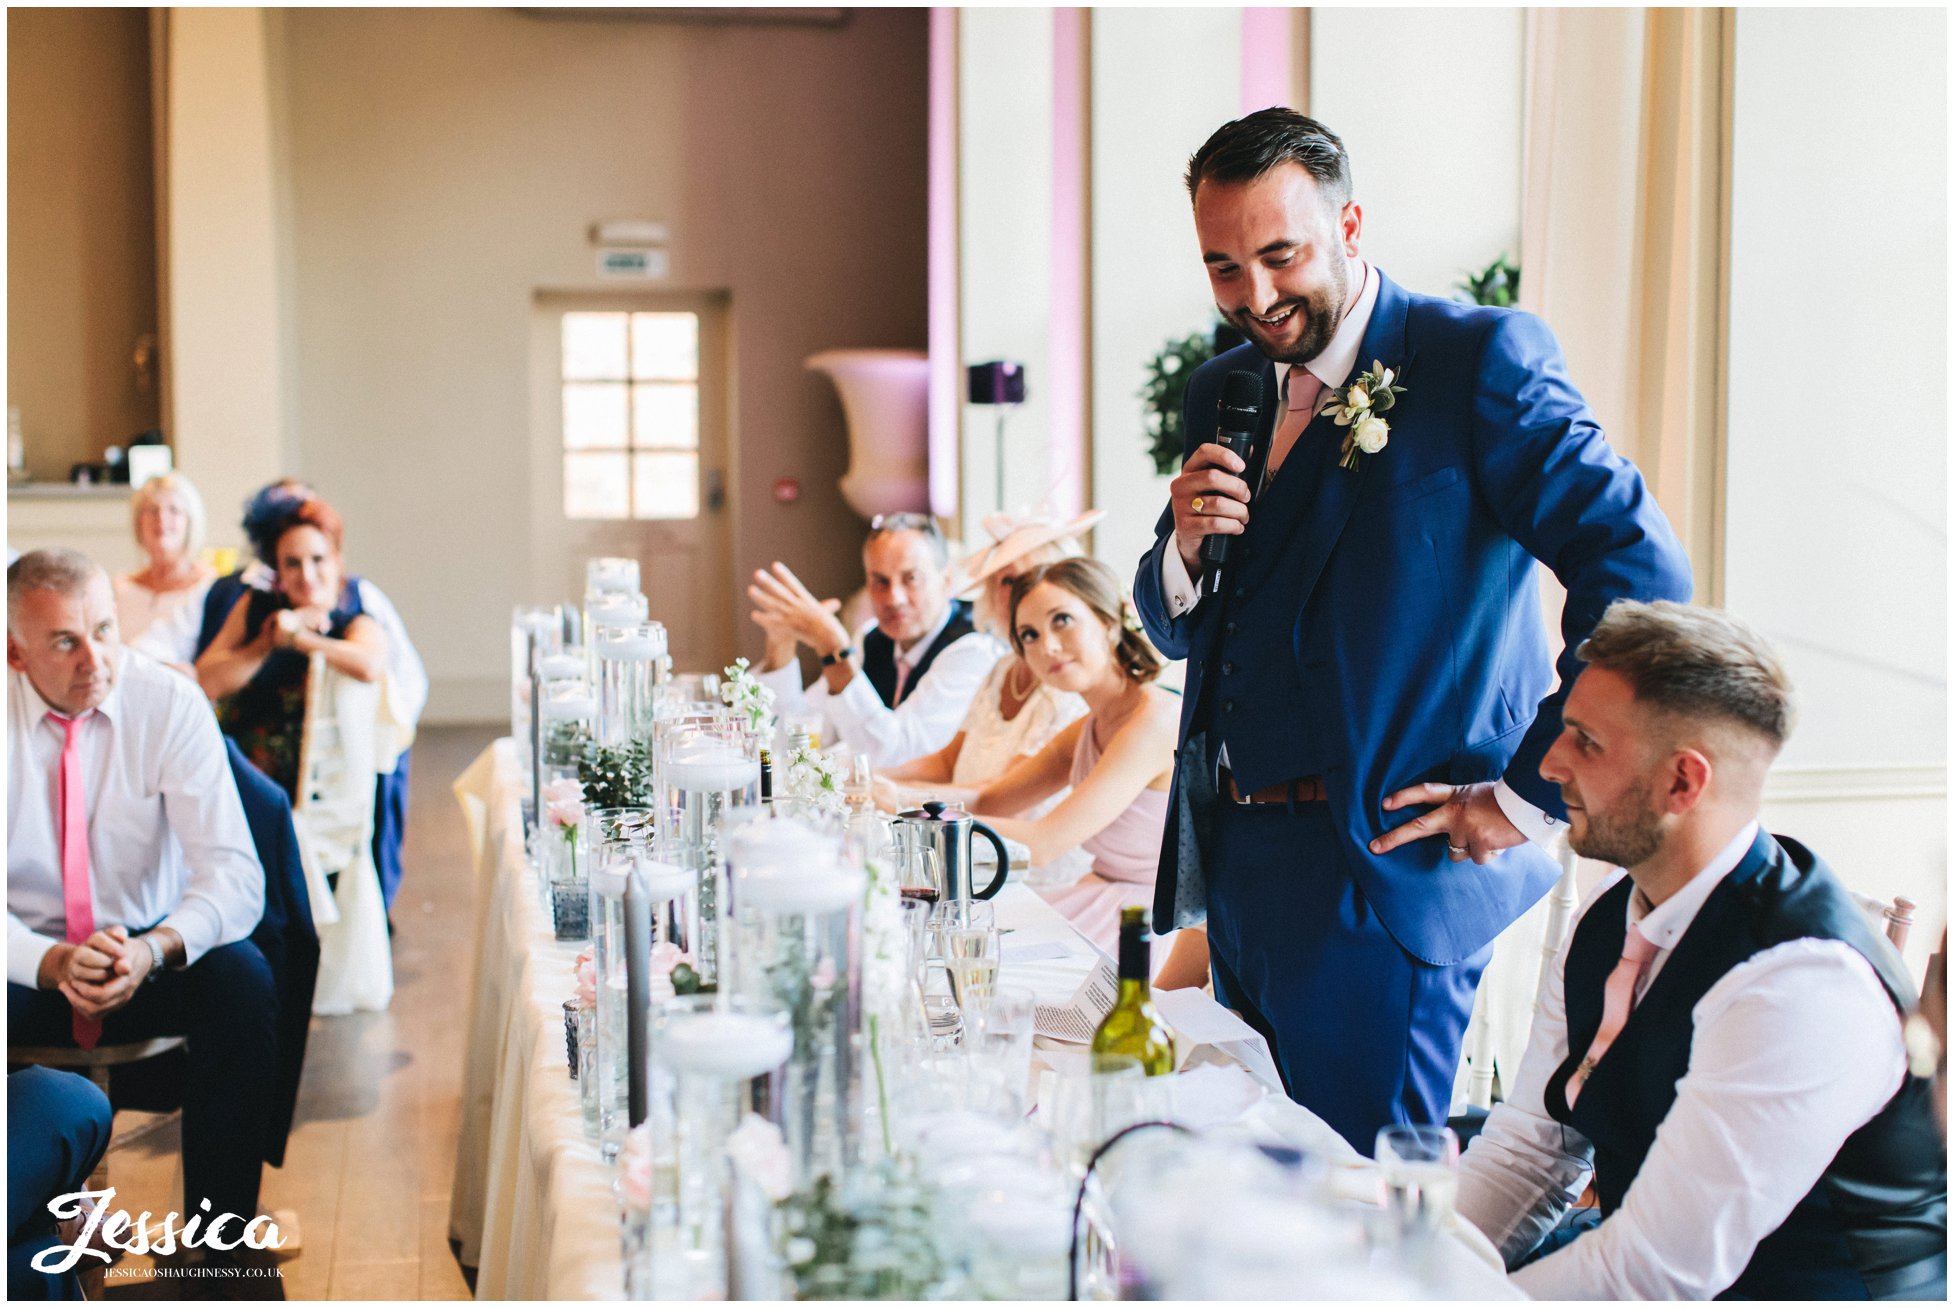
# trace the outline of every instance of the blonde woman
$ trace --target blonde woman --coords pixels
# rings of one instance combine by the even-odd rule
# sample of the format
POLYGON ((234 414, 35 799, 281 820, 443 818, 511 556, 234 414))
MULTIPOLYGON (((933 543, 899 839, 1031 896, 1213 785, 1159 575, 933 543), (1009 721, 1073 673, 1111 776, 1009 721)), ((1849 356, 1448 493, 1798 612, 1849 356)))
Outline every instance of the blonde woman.
POLYGON ((172 472, 147 481, 131 495, 132 521, 135 539, 148 561, 141 569, 114 577, 113 586, 122 641, 165 662, 183 663, 171 633, 187 620, 200 618, 205 596, 217 573, 197 558, 205 533, 205 512, 200 494, 184 474, 172 472))
MULTIPOLYGON (((1177 697, 1153 684, 1166 663, 1141 632, 1112 570, 1093 559, 1071 558, 1029 570, 1014 584, 1011 633, 1014 649, 1043 685, 1081 696, 1089 713, 1062 730, 1038 753, 976 791, 969 807, 1005 837, 1028 846, 1033 864, 1041 866, 1077 847, 1092 857, 1092 869, 1070 885, 1040 892, 1084 934, 1109 953, 1116 949, 1120 908, 1151 904, 1168 799, 1179 714, 1177 697), (1047 813, 1033 818, 1016 816, 1069 785, 1071 791, 1047 813)), ((1203 985, 1207 968, 1205 937, 1193 931, 1162 936, 1155 941, 1156 984, 1166 988, 1203 985)))
MULTIPOLYGON (((923 782, 975 787, 998 777, 1018 762, 1037 753, 1065 726, 1087 713, 1085 701, 1076 694, 1041 683, 1020 655, 1000 660, 978 690, 958 732, 944 748, 881 774, 899 787, 890 800, 898 808, 905 793, 923 782)), ((1075 539, 1105 516, 1093 509, 1066 523, 1042 516, 991 515, 983 521, 993 543, 960 563, 977 628, 1009 644, 1011 590, 1017 579, 1029 570, 1079 553, 1075 539)))

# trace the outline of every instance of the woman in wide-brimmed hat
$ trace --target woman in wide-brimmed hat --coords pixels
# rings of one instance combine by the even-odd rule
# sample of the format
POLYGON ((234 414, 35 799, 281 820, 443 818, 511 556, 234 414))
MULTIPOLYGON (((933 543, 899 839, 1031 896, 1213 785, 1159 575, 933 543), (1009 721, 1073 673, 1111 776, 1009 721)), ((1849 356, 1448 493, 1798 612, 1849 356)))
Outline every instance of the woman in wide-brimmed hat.
MULTIPOLYGON (((1079 696, 1042 685, 1016 653, 1000 661, 980 688, 956 736, 943 749, 883 774, 891 781, 904 784, 935 783, 971 788, 997 777, 1021 759, 1035 754, 1068 724, 1084 714, 1087 706, 1079 696)), ((1016 578, 1038 566, 1080 553, 1075 539, 1105 516, 1102 510, 1090 510, 1066 521, 1048 513, 992 514, 982 521, 992 543, 959 562, 965 596, 972 598, 976 624, 1009 645, 1009 597, 1016 578)))

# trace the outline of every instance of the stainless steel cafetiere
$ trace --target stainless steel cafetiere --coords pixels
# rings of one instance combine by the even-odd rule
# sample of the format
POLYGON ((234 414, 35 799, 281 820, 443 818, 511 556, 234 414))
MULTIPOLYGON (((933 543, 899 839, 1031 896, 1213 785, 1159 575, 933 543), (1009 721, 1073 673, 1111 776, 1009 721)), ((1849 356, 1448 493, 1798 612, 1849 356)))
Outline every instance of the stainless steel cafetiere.
POLYGON ((908 850, 933 852, 933 859, 923 860, 932 866, 937 884, 933 887, 943 903, 991 898, 1005 885, 1011 862, 1005 843, 996 831, 960 809, 936 800, 915 809, 904 811, 894 819, 898 839, 908 850), (982 835, 997 852, 996 876, 981 890, 974 888, 973 836, 982 835))

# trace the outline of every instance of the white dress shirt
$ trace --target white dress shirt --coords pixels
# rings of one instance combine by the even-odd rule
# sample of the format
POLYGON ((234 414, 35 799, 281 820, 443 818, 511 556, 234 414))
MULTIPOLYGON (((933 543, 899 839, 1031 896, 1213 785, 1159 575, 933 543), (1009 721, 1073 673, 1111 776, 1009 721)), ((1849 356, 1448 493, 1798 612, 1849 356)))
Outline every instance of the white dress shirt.
MULTIPOLYGON (((824 678, 818 674, 803 692, 797 663, 791 660, 771 672, 756 672, 757 679, 775 691, 778 713, 804 707, 822 714, 830 730, 824 734, 824 745, 844 741, 851 752, 867 754, 873 769, 895 767, 941 749, 957 734, 975 696, 994 666, 1009 652, 999 639, 975 630, 944 647, 896 709, 885 705, 864 672, 858 669, 839 694, 830 691, 824 678)), ((895 654, 899 672, 911 677, 915 665, 950 621, 952 610, 948 605, 932 630, 895 654)), ((852 644, 859 650, 875 624, 871 621, 856 633, 852 644)))
MULTIPOLYGON (((96 928, 168 926, 181 935, 190 964, 214 947, 245 939, 258 924, 264 906, 264 878, 212 708, 192 680, 124 648, 107 699, 81 722, 79 743, 87 819, 93 913, 96 928)), ((45 951, 66 939, 61 873, 58 796, 64 729, 23 673, 11 670, 8 729, 8 980, 34 988, 45 951)))
MULTIPOLYGON (((1365 280, 1359 296, 1324 349, 1302 366, 1323 385, 1315 405, 1316 413, 1336 399, 1334 392, 1346 384, 1361 363, 1358 356, 1377 301, 1381 282, 1365 261, 1359 261, 1365 280)), ((1494 796, 1506 818, 1529 840, 1544 846, 1554 837, 1561 822, 1526 800, 1501 779, 1495 783, 1494 796)), ((1192 578, 1177 548, 1163 550, 1162 569, 1163 593, 1170 617, 1177 618, 1196 608, 1204 596, 1203 583, 1192 578)), ((1286 395, 1286 383, 1291 364, 1275 361, 1276 395, 1286 395)), ((1225 741, 1218 757, 1219 766, 1228 765, 1225 741)))
MULTIPOLYGON (((1512 1276, 1515 1285, 1544 1299, 1710 1299, 1736 1281, 1757 1248, 1817 1182, 1846 1139, 1881 1110, 1903 1083, 1905 1060, 1899 1019, 1869 961, 1843 942, 1802 938, 1759 952, 1720 978, 1693 1007, 1690 1062, 1671 1107, 1619 1208, 1595 1229, 1512 1276)), ((1497 1106, 1462 1160, 1457 1210, 1490 1238, 1509 1262, 1533 1246, 1578 1195, 1593 1163, 1590 1142, 1546 1113, 1545 1084, 1568 1057, 1563 947, 1543 985, 1528 1046, 1510 1097, 1497 1106)), ((1758 834, 1753 821, 1685 887, 1652 909, 1634 892, 1626 916, 1657 949, 1635 990, 1638 1002, 1715 887, 1736 868, 1758 834)), ((1618 871, 1596 891, 1589 904, 1624 874, 1618 871)))

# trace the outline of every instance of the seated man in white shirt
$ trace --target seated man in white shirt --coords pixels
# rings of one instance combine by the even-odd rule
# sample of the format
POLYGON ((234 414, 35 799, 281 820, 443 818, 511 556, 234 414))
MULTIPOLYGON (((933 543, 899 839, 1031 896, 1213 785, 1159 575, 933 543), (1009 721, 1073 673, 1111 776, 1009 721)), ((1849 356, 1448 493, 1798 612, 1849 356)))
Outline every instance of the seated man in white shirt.
POLYGON ((1913 999, 1905 967, 1824 863, 1798 843, 1762 832, 1758 820, 1764 776, 1792 725, 1791 686, 1770 647, 1742 623, 1714 609, 1617 601, 1577 652, 1587 663, 1567 699, 1563 730, 1540 770, 1563 789, 1575 851, 1622 868, 1593 895, 1545 982, 1519 1076, 1462 1159, 1457 1209, 1500 1247, 1520 1288, 1541 1299, 1945 1297, 1946 1179, 1928 1081, 1909 1074, 1899 1020, 1913 999), (1528 1263, 1592 1174, 1601 1221, 1528 1263))
POLYGON ((8 568, 8 1003, 11 1045, 23 1046, 120 1044, 165 1035, 188 1036, 183 1069, 184 1218, 202 1213, 205 1231, 219 1214, 235 1214, 219 1237, 231 1243, 257 1213, 261 1165, 274 1097, 277 1004, 272 970, 250 936, 264 912, 264 879, 213 712, 193 681, 119 645, 111 583, 101 568, 72 550, 36 550, 8 568))
POLYGON ((756 572, 748 593, 768 642, 757 677, 776 692, 778 709, 783 713, 804 705, 821 713, 850 751, 866 755, 875 769, 894 767, 943 748, 956 733, 985 677, 1008 651, 995 637, 974 628, 968 602, 952 601, 947 546, 931 517, 919 513, 877 516, 862 550, 868 596, 875 620, 852 638, 836 616, 838 601, 816 599, 783 563, 756 572), (806 644, 821 662, 821 674, 802 692, 795 655, 797 644, 806 644))

